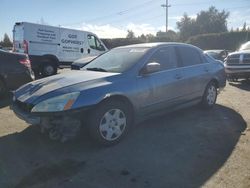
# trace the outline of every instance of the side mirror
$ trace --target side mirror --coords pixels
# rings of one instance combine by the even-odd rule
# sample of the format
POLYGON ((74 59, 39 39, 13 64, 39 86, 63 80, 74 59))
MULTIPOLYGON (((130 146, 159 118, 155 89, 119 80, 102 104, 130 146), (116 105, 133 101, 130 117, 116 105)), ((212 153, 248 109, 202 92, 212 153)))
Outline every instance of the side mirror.
POLYGON ((161 67, 161 65, 159 63, 155 62, 151 62, 149 63, 142 69, 141 74, 144 75, 149 74, 160 71, 161 67))

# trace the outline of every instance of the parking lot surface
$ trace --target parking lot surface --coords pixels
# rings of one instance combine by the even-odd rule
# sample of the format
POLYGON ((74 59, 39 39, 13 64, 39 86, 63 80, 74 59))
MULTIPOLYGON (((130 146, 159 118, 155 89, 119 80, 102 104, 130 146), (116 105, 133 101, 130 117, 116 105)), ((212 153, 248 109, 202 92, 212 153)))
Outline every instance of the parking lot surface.
POLYGON ((0 100, 0 187, 27 187, 40 188, 44 187, 87 188, 120 188, 133 187, 144 188, 187 187, 250 187, 250 81, 242 81, 228 84, 218 97, 217 105, 209 111, 203 110, 197 106, 161 116, 143 122, 135 126, 128 136, 120 143, 111 147, 99 147, 92 143, 84 130, 79 138, 65 144, 49 140, 47 136, 40 133, 40 129, 28 125, 16 117, 9 108, 11 101, 11 95, 0 100))

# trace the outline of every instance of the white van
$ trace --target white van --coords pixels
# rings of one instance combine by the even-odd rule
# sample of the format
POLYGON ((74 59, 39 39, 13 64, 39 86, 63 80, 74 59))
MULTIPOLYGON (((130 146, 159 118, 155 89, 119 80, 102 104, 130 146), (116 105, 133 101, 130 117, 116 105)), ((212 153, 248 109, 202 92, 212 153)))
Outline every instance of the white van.
POLYGON ((40 73, 44 76, 49 76, 54 74, 57 72, 57 68, 61 65, 69 65, 75 60, 83 57, 92 56, 96 56, 101 54, 107 51, 107 49, 100 39, 94 34, 90 32, 59 27, 50 26, 31 23, 25 22, 21 22, 15 24, 13 31, 13 41, 14 51, 19 52, 27 53, 31 59, 32 68, 36 74, 40 73))

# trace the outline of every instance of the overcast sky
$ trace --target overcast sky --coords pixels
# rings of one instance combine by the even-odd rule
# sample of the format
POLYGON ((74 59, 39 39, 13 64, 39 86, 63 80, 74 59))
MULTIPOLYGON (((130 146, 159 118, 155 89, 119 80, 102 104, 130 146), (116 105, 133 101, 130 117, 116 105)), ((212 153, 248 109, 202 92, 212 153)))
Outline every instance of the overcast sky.
MULTIPOLYGON (((54 26, 61 26, 70 28, 88 30, 93 32, 102 38, 108 38, 125 37, 127 33, 127 30, 133 30, 136 35, 146 34, 150 33, 155 34, 158 30, 165 31, 165 9, 160 6, 167 2, 164 0, 88 0, 39 0, 1 0, 0 5, 0 39, 2 39, 5 32, 12 38, 12 31, 14 23, 23 21, 35 23, 45 23, 54 26)), ((194 17, 201 10, 206 10, 212 5, 221 11, 224 9, 230 12, 230 16, 228 20, 228 29, 242 27, 245 21, 249 27, 250 25, 250 0, 237 0, 233 1, 229 0, 169 0, 170 7, 169 10, 169 29, 177 30, 176 23, 185 12, 190 16, 194 17)))

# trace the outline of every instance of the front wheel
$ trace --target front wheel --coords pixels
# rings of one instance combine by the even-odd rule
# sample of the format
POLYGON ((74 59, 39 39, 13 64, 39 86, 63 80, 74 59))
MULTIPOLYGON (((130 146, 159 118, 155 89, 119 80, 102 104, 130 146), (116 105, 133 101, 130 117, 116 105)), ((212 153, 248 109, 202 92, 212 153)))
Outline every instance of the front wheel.
POLYGON ((215 83, 214 82, 210 82, 207 86, 205 91, 203 95, 202 102, 203 107, 208 108, 209 108, 213 107, 216 102, 217 96, 217 87, 215 83))
POLYGON ((54 65, 50 63, 46 63, 48 64, 43 65, 42 70, 43 71, 41 71, 43 76, 45 77, 53 75, 57 73, 57 67, 54 65))
POLYGON ((90 132, 91 137, 100 144, 103 145, 112 145, 119 142, 127 133, 132 122, 130 113, 126 105, 119 101, 106 101, 97 106, 97 108, 91 112, 90 117, 88 124, 90 132))

